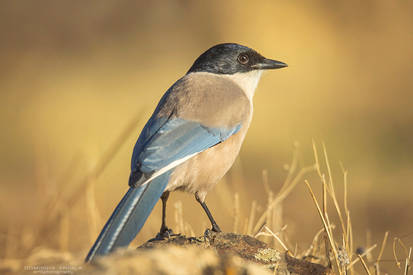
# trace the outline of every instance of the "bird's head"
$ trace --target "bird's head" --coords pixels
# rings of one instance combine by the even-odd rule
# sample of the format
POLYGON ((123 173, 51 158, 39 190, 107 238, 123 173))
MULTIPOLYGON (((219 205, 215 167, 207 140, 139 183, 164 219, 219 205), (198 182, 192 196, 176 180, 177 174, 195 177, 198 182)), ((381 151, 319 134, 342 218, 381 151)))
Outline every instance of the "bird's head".
POLYGON ((245 46, 233 43, 225 43, 213 46, 198 57, 188 72, 188 73, 197 72, 206 72, 218 74, 225 74, 230 75, 238 73, 245 73, 257 70, 261 70, 276 69, 285 67, 288 65, 277 60, 267 59, 254 50, 245 46))

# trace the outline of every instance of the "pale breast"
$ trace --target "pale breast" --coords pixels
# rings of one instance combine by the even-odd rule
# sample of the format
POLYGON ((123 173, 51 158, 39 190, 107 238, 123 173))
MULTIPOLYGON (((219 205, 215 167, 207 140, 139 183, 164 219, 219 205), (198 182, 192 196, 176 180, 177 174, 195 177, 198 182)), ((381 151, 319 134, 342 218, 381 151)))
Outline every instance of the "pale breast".
POLYGON ((176 168, 172 174, 167 189, 168 191, 181 190, 192 193, 198 192, 199 197, 204 200, 207 193, 227 172, 230 169, 239 153, 241 146, 251 121, 251 117, 248 113, 248 119, 244 121, 243 126, 239 132, 226 140, 226 141, 208 149, 191 158, 176 168))

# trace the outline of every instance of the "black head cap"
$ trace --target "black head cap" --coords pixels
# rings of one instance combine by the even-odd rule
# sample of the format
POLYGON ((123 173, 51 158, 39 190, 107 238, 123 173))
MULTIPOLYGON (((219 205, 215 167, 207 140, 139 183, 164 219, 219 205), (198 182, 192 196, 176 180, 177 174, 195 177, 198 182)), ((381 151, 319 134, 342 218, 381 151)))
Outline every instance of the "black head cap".
POLYGON ((253 49, 234 43, 225 43, 213 46, 196 59, 196 60, 188 72, 188 73, 195 72, 206 72, 218 74, 230 74, 246 72, 254 70, 261 70, 282 68, 288 66, 285 63, 278 61, 265 58, 253 49))

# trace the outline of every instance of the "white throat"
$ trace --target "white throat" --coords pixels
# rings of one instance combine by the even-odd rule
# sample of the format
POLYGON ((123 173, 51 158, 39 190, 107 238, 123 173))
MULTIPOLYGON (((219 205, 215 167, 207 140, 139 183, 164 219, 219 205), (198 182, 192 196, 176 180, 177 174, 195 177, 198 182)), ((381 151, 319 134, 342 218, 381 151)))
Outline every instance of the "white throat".
POLYGON ((230 75, 222 75, 225 77, 230 79, 240 86, 249 99, 252 100, 253 97, 263 71, 261 70, 254 70, 249 72, 243 73, 237 73, 230 75))

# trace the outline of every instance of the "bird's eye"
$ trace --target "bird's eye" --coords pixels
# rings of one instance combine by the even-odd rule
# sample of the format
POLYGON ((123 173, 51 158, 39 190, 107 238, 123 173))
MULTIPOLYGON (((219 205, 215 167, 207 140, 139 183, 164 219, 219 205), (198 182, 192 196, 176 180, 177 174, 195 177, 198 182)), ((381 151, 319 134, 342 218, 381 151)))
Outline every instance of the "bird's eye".
POLYGON ((238 57, 238 61, 239 63, 244 65, 248 63, 249 62, 249 58, 248 55, 244 54, 240 54, 238 57))

